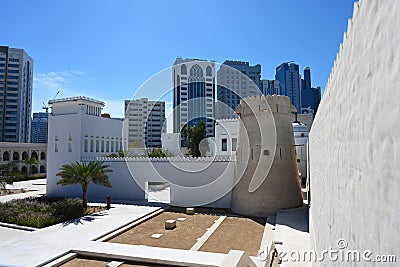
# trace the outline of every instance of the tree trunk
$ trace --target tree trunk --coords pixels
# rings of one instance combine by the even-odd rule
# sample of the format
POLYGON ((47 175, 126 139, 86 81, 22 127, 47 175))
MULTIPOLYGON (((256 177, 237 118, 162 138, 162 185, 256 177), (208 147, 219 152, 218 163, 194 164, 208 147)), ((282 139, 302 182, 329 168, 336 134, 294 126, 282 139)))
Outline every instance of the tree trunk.
POLYGON ((86 210, 87 208, 87 187, 89 186, 85 185, 82 185, 82 193, 83 209, 86 210))

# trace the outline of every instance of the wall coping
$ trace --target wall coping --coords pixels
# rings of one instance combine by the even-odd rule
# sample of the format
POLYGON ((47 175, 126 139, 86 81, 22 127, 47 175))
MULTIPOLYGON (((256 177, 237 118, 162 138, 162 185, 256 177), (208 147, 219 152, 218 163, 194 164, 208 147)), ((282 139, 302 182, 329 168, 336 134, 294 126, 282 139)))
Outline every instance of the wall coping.
POLYGON ((146 161, 157 162, 171 162, 169 161, 178 162, 236 162, 235 157, 231 156, 218 156, 214 157, 168 157, 164 158, 152 157, 90 157, 92 158, 82 157, 81 161, 92 161, 113 162, 142 162, 146 161))

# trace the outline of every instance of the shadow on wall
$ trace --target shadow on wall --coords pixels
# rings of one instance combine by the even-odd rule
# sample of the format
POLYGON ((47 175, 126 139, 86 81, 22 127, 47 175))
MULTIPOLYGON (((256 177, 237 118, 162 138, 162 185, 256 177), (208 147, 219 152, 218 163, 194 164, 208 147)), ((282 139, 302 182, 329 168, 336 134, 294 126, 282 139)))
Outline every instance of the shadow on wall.
POLYGON ((307 206, 303 206, 303 207, 295 209, 281 210, 278 211, 276 217, 277 215, 277 221, 278 221, 280 225, 285 225, 293 229, 295 229, 302 232, 309 232, 309 210, 307 206))

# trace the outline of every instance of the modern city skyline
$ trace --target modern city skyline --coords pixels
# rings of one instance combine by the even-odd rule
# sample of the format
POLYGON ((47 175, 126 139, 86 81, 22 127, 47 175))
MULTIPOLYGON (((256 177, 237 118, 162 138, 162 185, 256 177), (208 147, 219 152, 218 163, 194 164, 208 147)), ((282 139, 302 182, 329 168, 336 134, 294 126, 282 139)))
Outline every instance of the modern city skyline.
MULTIPOLYGON (((281 62, 292 60, 306 63, 313 71, 313 83, 324 88, 345 30, 352 13, 354 1, 342 0, 324 2, 313 0, 304 2, 294 1, 289 5, 283 1, 255 1, 253 5, 240 1, 233 1, 228 4, 223 1, 212 1, 200 6, 195 2, 179 2, 126 1, 115 3, 101 0, 98 4, 73 0, 66 2, 44 0, 40 6, 35 3, 18 0, 6 0, 1 2, 1 8, 10 12, 3 12, 2 17, 5 22, 12 23, 12 28, 2 30, 0 45, 23 48, 35 59, 34 73, 33 112, 42 112, 42 102, 47 102, 60 90, 59 97, 69 97, 79 95, 85 95, 106 101, 104 111, 118 117, 124 117, 124 99, 131 99, 137 89, 151 76, 170 65, 176 56, 211 59, 221 64, 225 59, 239 59, 262 64, 262 76, 266 79, 274 79, 275 69, 281 62), (105 52, 114 51, 112 56, 100 56, 105 52), (291 29, 295 25, 297 30, 289 33, 283 29, 291 29), (240 14, 240 20, 234 19, 231 14, 240 14), (182 23, 184 21, 202 21, 202 23, 182 23), (37 31, 27 31, 27 25, 37 31), (254 30, 256 26, 259 33, 255 37, 254 30), (154 19, 150 20, 148 16, 149 11, 154 19), (301 44, 293 46, 293 40, 301 44), (198 10, 194 14, 187 10, 198 10), (274 10, 266 15, 266 10, 274 10), (280 24, 272 27, 278 20, 280 24), (198 40, 204 37, 204 43, 198 40), (218 18, 217 25, 213 18, 218 18), (247 42, 244 36, 249 36, 247 42), (113 93, 109 94, 111 88, 113 93)), ((162 87, 146 95, 150 99, 158 99, 162 87)))
POLYGON ((189 58, 183 59, 179 57, 174 62, 172 71, 173 79, 173 133, 180 133, 181 129, 186 125, 191 126, 196 126, 201 119, 206 123, 206 137, 214 137, 214 118, 215 82, 215 62, 206 60, 189 58))
POLYGON ((31 136, 31 123, 32 101, 33 67, 33 59, 22 49, 5 46, 0 46, 0 142, 18 142, 29 143, 31 136))
POLYGON ((305 67, 304 70, 304 79, 302 79, 301 96, 301 103, 302 109, 311 109, 316 115, 321 98, 321 87, 312 87, 311 80, 311 70, 309 67, 305 67))

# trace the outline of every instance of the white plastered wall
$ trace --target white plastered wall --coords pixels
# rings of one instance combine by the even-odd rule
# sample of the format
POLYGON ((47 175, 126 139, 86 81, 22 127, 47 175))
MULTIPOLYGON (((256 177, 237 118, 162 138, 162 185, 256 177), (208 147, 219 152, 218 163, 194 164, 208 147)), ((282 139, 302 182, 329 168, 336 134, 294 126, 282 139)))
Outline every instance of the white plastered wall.
MULTIPOLYGON (((375 254, 400 254, 399 238, 400 212, 400 131, 398 126, 400 114, 400 1, 396 0, 377 1, 373 0, 363 0, 355 4, 353 15, 336 59, 317 114, 312 127, 309 140, 311 200, 310 216, 311 230, 311 247, 319 252, 330 247, 336 248, 337 239, 344 238, 348 243, 348 248, 363 251, 367 249, 375 254)), ((327 261, 322 263, 314 263, 315 266, 344 266, 342 262, 327 261)), ((352 266, 365 266, 365 262, 352 263, 352 266)), ((388 264, 384 266, 395 266, 388 264)))

